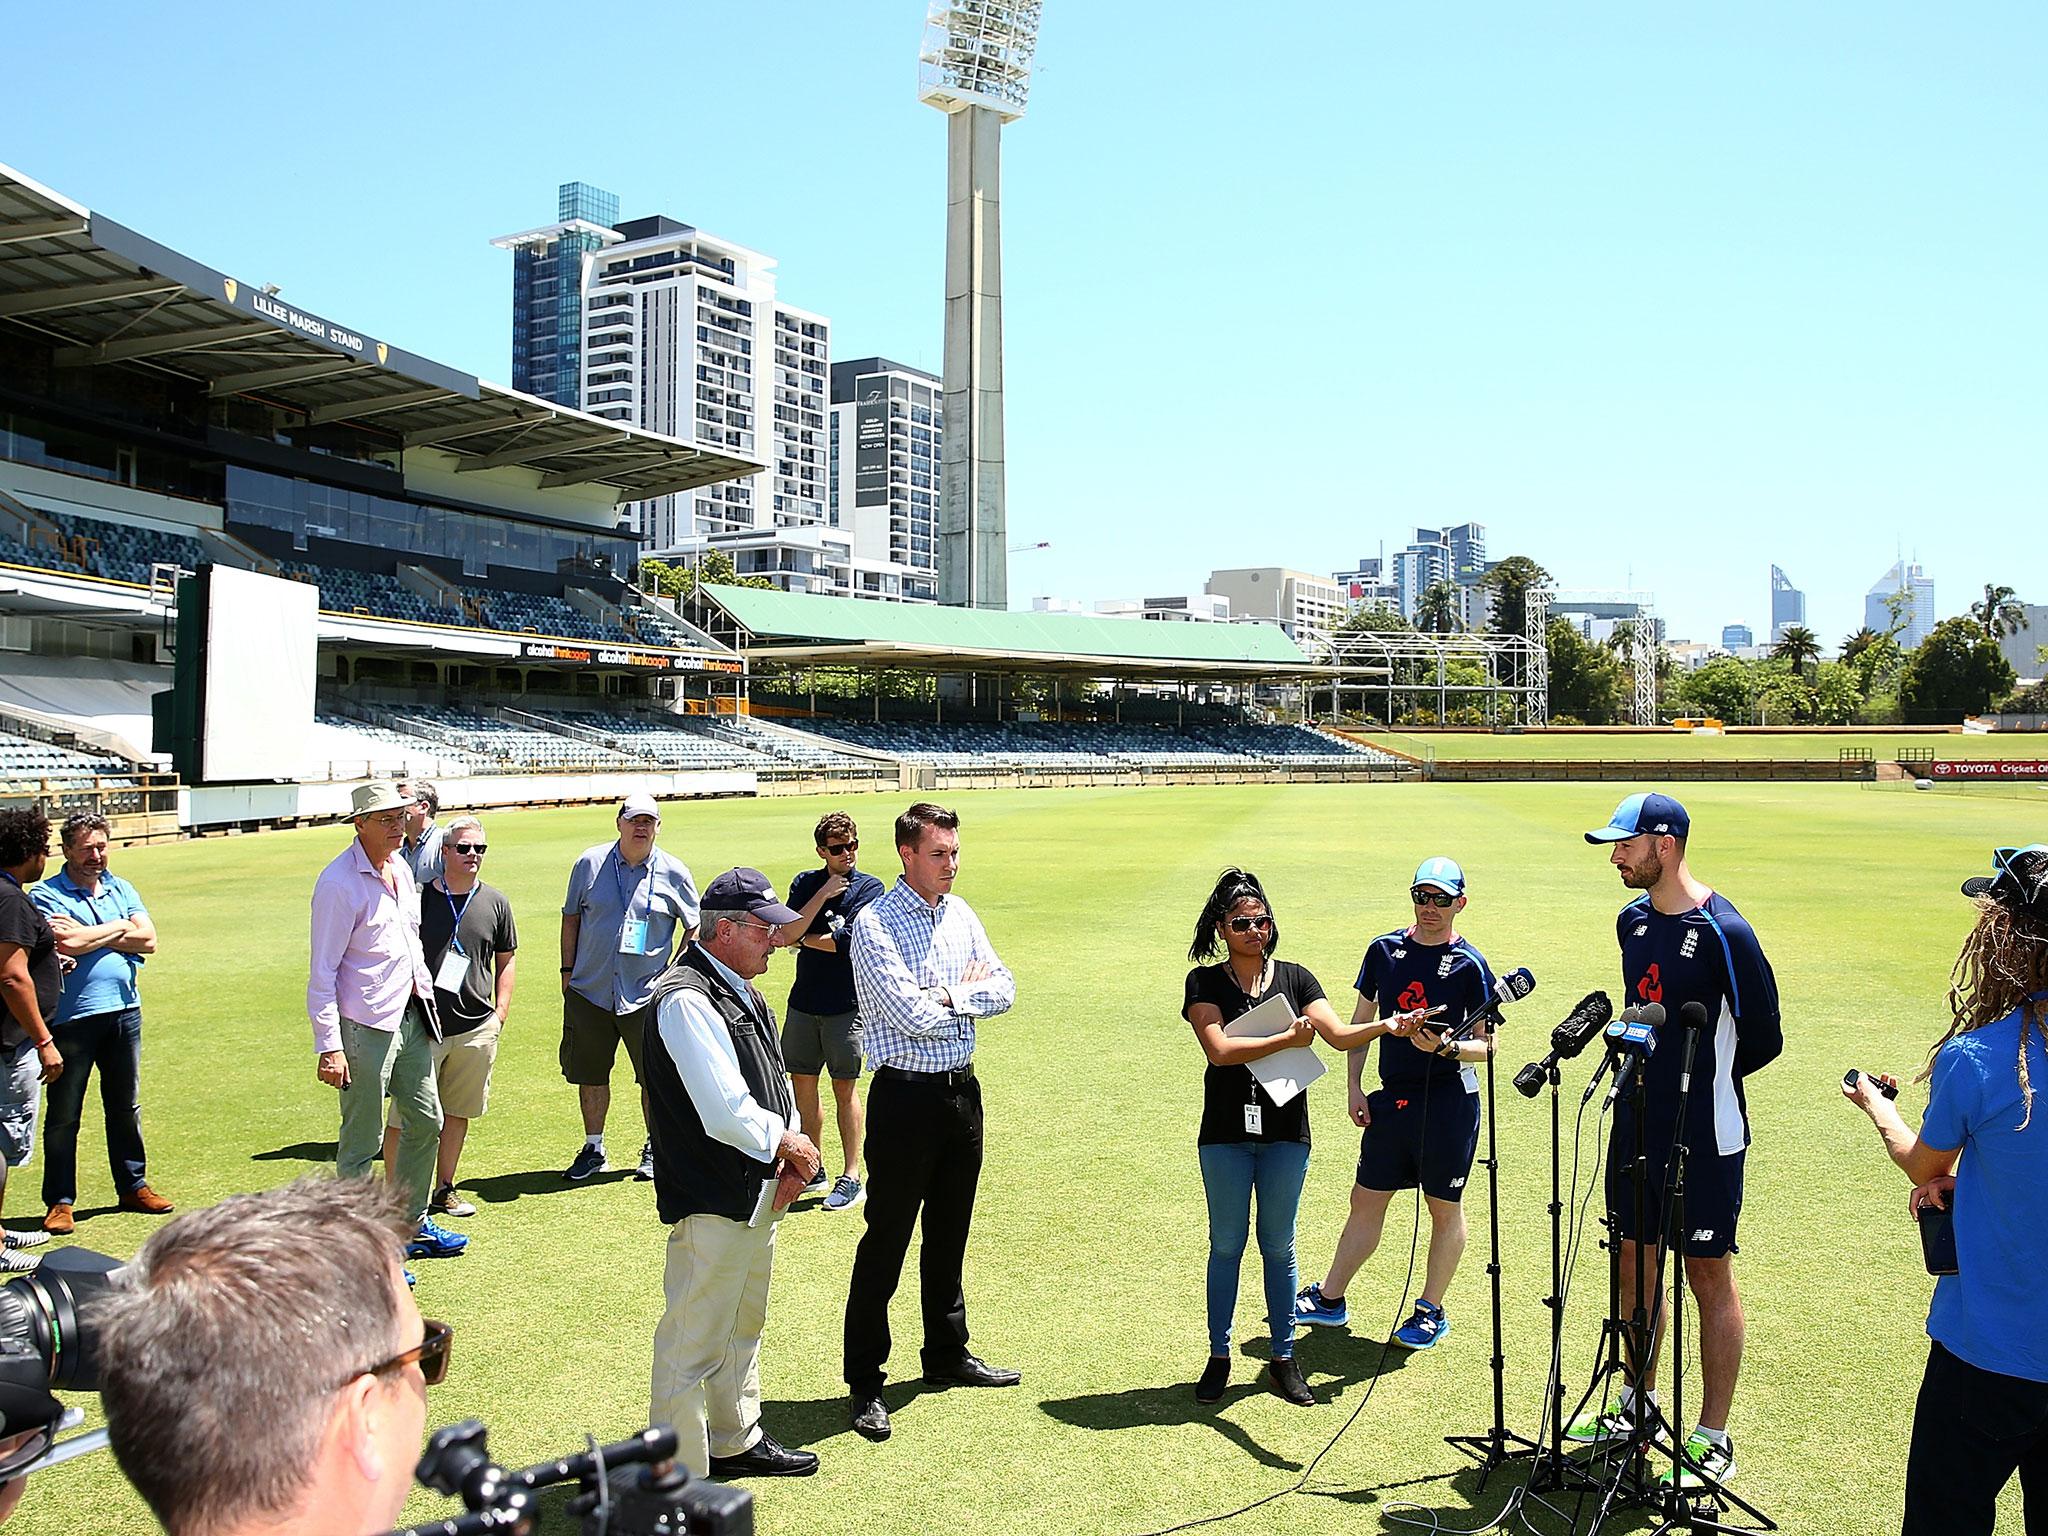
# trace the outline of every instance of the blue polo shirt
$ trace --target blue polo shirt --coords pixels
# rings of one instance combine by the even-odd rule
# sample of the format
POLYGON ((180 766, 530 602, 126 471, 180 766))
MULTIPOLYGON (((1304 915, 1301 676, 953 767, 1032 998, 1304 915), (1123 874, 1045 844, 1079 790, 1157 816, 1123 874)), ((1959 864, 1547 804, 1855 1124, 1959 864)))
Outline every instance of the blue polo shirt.
POLYGON ((580 925, 570 986, 589 1002, 618 1014, 630 1013, 647 1004, 659 975, 668 967, 678 934, 698 925, 700 900, 689 869, 679 860, 656 846, 638 868, 625 864, 616 842, 587 849, 572 868, 562 912, 579 917, 580 925), (629 921, 640 941, 639 948, 623 950, 629 921))
MULTIPOLYGON (((75 967, 64 979, 62 993, 52 1026, 60 1026, 78 1018, 122 1011, 139 1005, 138 973, 144 958, 104 946, 78 959, 75 967)), ((87 927, 98 926, 147 912, 133 886, 110 872, 102 875, 93 894, 89 895, 61 869, 31 889, 30 898, 45 917, 63 916, 87 927)))

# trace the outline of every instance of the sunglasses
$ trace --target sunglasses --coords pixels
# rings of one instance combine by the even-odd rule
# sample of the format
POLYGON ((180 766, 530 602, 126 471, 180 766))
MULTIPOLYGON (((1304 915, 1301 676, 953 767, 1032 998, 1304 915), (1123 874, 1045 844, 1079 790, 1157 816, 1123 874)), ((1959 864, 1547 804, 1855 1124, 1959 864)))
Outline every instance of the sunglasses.
POLYGON ((454 852, 463 855, 482 855, 487 852, 488 842, 465 842, 451 845, 454 852))
POLYGON ((857 850, 860 842, 856 839, 841 843, 826 844, 823 851, 830 856, 838 856, 857 850))
POLYGON ((359 1375, 385 1375, 416 1363, 421 1370, 424 1386, 438 1386, 446 1378, 452 1341, 452 1327, 449 1323, 423 1318, 424 1334, 421 1343, 385 1361, 353 1374, 340 1385, 345 1386, 359 1375))
POLYGON ((1232 933, 1242 934, 1270 929, 1272 920, 1269 916, 1238 916, 1228 919, 1227 926, 1232 933))
POLYGON ((1417 906, 1430 906, 1441 909, 1450 909, 1455 903, 1458 897, 1438 890, 1416 887, 1411 890, 1411 902, 1417 906))

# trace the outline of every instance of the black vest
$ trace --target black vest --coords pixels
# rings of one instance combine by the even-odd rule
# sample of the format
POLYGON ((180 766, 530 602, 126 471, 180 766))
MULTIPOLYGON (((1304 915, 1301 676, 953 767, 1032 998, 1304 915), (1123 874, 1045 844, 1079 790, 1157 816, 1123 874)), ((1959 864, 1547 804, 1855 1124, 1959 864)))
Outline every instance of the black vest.
POLYGON ((754 1101, 792 1125, 794 1108, 772 1012, 754 989, 751 1000, 735 992, 695 943, 688 945, 656 985, 644 1025, 642 1058, 654 1162, 654 1182, 660 1221, 669 1225, 695 1214, 713 1214, 743 1223, 751 1217, 763 1183, 773 1172, 773 1158, 761 1160, 708 1135, 658 1028, 661 1009, 672 992, 687 991, 705 999, 718 1014, 730 1038, 742 1076, 754 1101))

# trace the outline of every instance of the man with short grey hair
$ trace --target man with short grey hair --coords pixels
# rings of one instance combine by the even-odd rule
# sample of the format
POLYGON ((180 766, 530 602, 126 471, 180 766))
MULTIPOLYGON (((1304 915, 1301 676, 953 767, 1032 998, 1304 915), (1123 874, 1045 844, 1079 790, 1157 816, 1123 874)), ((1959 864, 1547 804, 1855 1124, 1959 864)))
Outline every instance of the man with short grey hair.
POLYGON ((429 781, 419 780, 410 783, 400 782, 396 787, 401 794, 410 793, 413 802, 408 810, 405 835, 401 849, 402 855, 413 872, 416 884, 422 888, 442 873, 444 866, 443 848, 446 832, 434 822, 441 804, 437 787, 429 781))
POLYGON ((397 1525, 426 1426, 426 1389, 445 1375, 451 1329, 422 1319, 401 1277, 399 1254, 413 1227, 402 1194, 388 1182, 316 1177, 179 1216, 153 1234, 96 1309, 102 1401, 115 1459, 170 1536, 368 1536, 397 1525))

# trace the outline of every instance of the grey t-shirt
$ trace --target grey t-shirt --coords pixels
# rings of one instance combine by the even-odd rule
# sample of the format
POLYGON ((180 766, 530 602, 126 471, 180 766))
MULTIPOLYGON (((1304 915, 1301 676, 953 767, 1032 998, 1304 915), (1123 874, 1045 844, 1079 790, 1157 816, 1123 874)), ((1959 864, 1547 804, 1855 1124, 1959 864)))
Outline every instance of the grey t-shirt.
POLYGON ((444 1036, 469 1032, 489 1023, 495 1009, 495 957, 516 951, 517 939, 511 904, 502 892, 481 881, 464 896, 451 895, 440 883, 421 887, 420 937, 428 971, 438 978, 442 962, 454 941, 469 962, 460 990, 454 994, 436 984, 435 1002, 444 1036))

